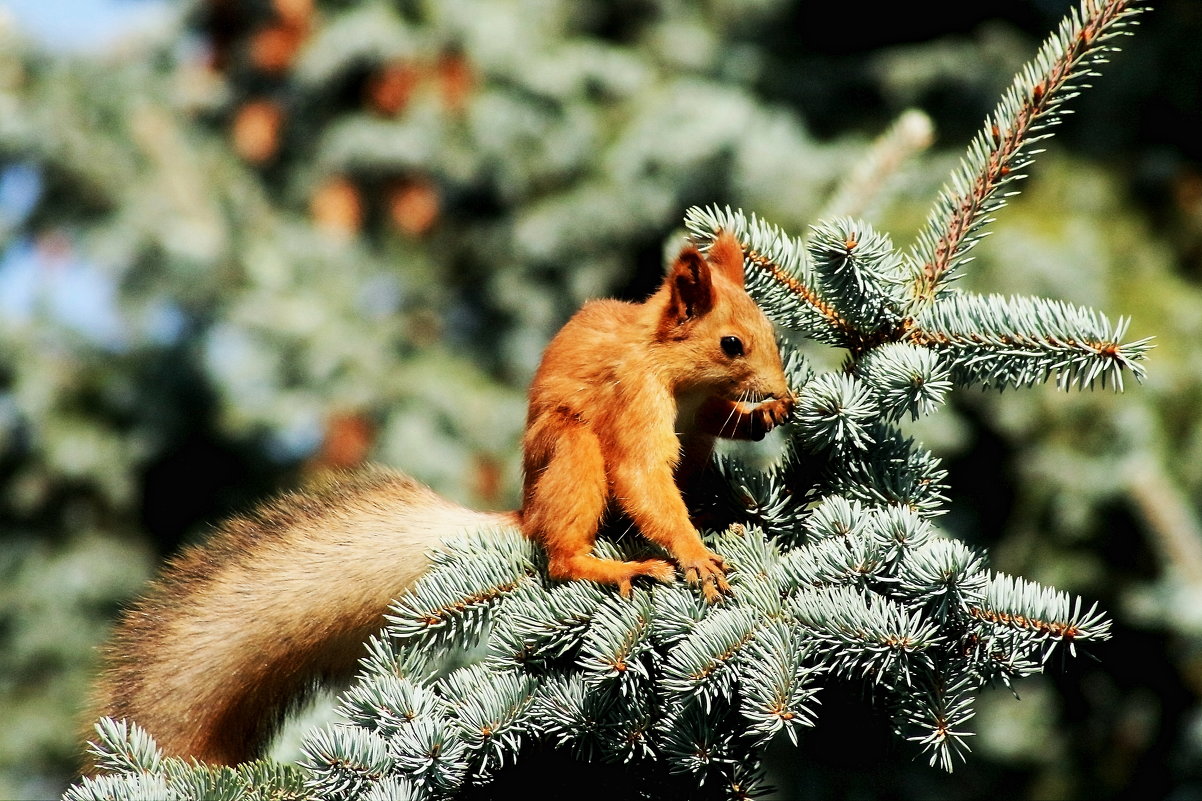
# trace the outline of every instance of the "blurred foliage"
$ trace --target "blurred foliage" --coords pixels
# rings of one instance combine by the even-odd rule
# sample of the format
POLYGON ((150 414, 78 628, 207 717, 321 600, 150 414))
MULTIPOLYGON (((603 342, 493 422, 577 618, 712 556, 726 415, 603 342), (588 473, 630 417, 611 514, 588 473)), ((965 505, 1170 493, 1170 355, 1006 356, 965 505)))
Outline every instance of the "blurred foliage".
MULTIPOLYGON (((1065 10, 1067 2, 976 3, 934 17, 858 2, 837 3, 817 25, 807 4, 782 0, 587 0, 201 0, 181 6, 176 30, 82 60, 32 48, 9 21, 0 25, 0 704, 0 797, 43 797, 57 794, 75 769, 79 709, 104 625, 162 557, 226 513, 316 470, 372 459, 400 467, 456 498, 482 507, 515 505, 524 389, 547 339, 587 296, 639 297, 657 282, 667 241, 689 204, 732 203, 799 231, 823 212, 878 133, 912 105, 933 117, 938 146, 906 162, 859 213, 881 230, 916 230, 931 198, 1003 85, 1065 10)), ((986 797, 1003 781, 1016 797, 1187 797, 1202 792, 1202 570, 1199 328, 1202 324, 1202 190, 1200 4, 1163 0, 1089 92, 967 273, 973 289, 1050 296, 1133 316, 1133 336, 1157 335, 1146 384, 1124 394, 965 394, 920 437, 947 457, 953 493, 950 527, 994 553, 995 567, 1101 600, 1116 619, 1115 639, 1084 661, 1019 687, 1025 703, 982 704, 976 756, 949 778, 907 760, 859 698, 825 698, 822 734, 789 751, 773 773, 785 796, 986 797)))

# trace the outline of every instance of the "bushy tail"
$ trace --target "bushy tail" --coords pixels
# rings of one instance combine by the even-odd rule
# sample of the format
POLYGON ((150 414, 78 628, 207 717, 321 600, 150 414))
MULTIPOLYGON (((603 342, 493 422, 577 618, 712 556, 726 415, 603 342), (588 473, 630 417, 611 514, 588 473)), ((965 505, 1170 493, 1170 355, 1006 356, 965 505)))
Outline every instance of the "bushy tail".
POLYGON ((382 628, 389 603, 421 575, 428 564, 427 552, 449 537, 469 530, 517 524, 516 513, 480 513, 453 504, 407 476, 380 470, 345 475, 309 492, 286 494, 248 514, 229 519, 206 543, 183 552, 166 566, 144 596, 124 614, 106 648, 106 667, 98 683, 91 721, 105 715, 133 720, 149 731, 167 755, 193 757, 211 763, 233 764, 258 757, 289 711, 318 685, 348 680, 370 634, 382 628))

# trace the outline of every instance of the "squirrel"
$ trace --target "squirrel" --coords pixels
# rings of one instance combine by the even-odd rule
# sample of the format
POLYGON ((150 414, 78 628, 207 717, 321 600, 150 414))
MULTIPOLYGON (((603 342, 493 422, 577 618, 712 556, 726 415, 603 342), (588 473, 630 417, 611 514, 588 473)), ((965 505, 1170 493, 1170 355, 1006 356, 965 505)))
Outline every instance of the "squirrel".
POLYGON ((390 602, 418 579, 428 564, 426 553, 452 534, 498 526, 518 527, 546 550, 549 577, 560 580, 585 579, 610 584, 628 595, 637 576, 671 583, 677 569, 713 603, 728 589, 722 558, 705 547, 681 496, 711 456, 715 438, 759 439, 788 416, 794 404, 770 322, 744 289, 744 252, 733 235, 723 231, 704 255, 691 243, 682 248, 657 291, 641 303, 597 299, 586 303, 551 340, 532 381, 524 441, 522 508, 511 512, 477 512, 452 503, 407 476, 377 468, 348 474, 301 493, 291 492, 224 523, 205 543, 182 550, 120 619, 105 650, 106 665, 96 686, 93 720, 102 715, 133 720, 153 735, 165 754, 230 765, 258 757, 286 716, 316 686, 349 681, 368 637, 382 628, 390 602), (599 524, 611 506, 625 513, 647 539, 662 547, 671 558, 624 562, 591 555, 599 524))

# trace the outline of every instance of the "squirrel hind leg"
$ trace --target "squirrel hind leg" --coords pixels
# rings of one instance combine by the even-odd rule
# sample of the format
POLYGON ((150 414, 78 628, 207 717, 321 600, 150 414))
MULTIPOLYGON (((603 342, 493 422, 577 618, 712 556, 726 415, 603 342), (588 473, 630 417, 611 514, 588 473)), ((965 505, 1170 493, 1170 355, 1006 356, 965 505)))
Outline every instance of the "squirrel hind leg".
POLYGON ((676 571, 674 565, 664 560, 650 559, 635 561, 623 561, 601 558, 585 552, 565 555, 555 554, 549 559, 548 572, 551 578, 565 580, 584 579, 599 583, 616 585, 623 596, 630 596, 632 580, 643 575, 664 583, 674 583, 676 571))

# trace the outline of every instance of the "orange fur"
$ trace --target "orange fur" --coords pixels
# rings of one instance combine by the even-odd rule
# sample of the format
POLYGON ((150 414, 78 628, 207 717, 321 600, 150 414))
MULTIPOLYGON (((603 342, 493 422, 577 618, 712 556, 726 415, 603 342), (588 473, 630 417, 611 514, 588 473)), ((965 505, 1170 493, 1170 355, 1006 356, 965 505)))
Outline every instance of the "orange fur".
POLYGON ((638 575, 671 581, 675 571, 664 561, 619 562, 590 556, 601 515, 612 500, 647 538, 669 551, 689 581, 699 584, 710 601, 727 589, 722 559, 707 549, 691 522, 676 480, 708 459, 715 437, 759 438, 787 416, 793 404, 770 324, 743 287, 743 252, 731 234, 721 234, 705 257, 691 245, 681 251, 660 288, 642 304, 606 300, 585 304, 549 344, 531 387, 525 441, 523 531, 546 548, 551 576, 564 579, 584 578, 618 585, 625 594, 638 575), (732 357, 722 347, 723 337, 737 337, 742 353, 732 357))
POLYGON ((206 544, 182 552, 121 619, 107 649, 107 666, 98 683, 93 714, 133 719, 149 730, 166 754, 228 764, 258 757, 288 710, 316 684, 345 680, 352 673, 367 636, 381 628, 390 601, 411 585, 428 564, 426 554, 448 536, 489 526, 516 525, 546 548, 551 576, 611 583, 626 593, 639 575, 671 582, 676 568, 665 560, 622 562, 591 556, 598 525, 611 504, 625 512, 647 538, 661 546, 712 601, 727 589, 722 560, 702 544, 677 487, 708 460, 716 437, 759 438, 786 416, 793 405, 769 322, 743 289, 743 254, 733 235, 719 235, 707 258, 691 245, 682 250, 657 292, 641 304, 599 300, 585 305, 550 343, 532 385, 524 446, 524 501, 520 513, 479 513, 452 504, 405 476, 379 471, 351 475, 308 494, 290 494, 224 524, 206 544), (724 351, 723 338, 738 337, 740 354, 724 351))

